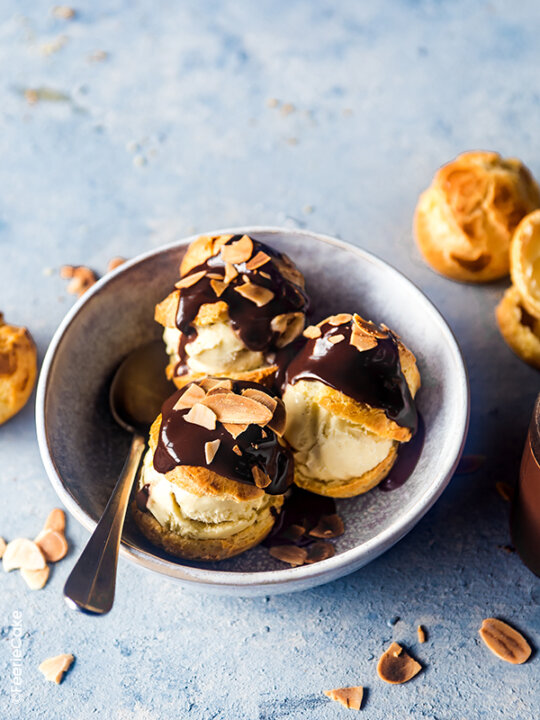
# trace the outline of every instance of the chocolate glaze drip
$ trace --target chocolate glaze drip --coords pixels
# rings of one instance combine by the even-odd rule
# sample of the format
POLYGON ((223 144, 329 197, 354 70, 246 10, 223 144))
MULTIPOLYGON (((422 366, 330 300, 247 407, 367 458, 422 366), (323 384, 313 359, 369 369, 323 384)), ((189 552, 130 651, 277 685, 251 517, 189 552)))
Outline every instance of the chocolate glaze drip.
MULTIPOLYGON (((190 409, 174 410, 173 407, 186 388, 182 388, 167 399, 162 408, 162 418, 158 441, 153 460, 154 468, 160 473, 164 474, 179 465, 202 467, 233 480, 248 484, 255 485, 251 469, 256 465, 271 478, 271 483, 263 490, 270 494, 283 494, 292 482, 293 474, 293 461, 290 451, 280 444, 275 433, 267 427, 263 428, 257 425, 251 425, 235 439, 231 435, 220 422, 216 423, 214 431, 185 421, 184 417, 190 409), (215 457, 210 464, 206 464, 205 451, 205 443, 217 439, 221 441, 215 457), (239 447, 241 455, 236 454, 233 450, 234 445, 239 447)), ((233 391, 237 393, 246 388, 262 389, 259 384, 244 381, 233 381, 233 391)), ((273 394, 265 388, 266 393, 273 394)))
POLYGON ((350 342, 353 320, 337 326, 325 322, 321 327, 322 334, 319 338, 307 340, 302 350, 292 360, 285 371, 285 384, 293 384, 301 380, 317 380, 341 392, 355 400, 383 410, 389 419, 404 427, 409 428, 414 434, 417 424, 417 414, 414 402, 401 368, 398 345, 395 336, 390 332, 387 338, 377 339, 377 347, 360 352, 350 342), (335 344, 330 343, 329 338, 344 334, 345 339, 335 344))
MULTIPOLYGON (((181 290, 175 325, 182 333, 179 349, 179 362, 175 371, 176 375, 187 374, 185 346, 196 338, 198 332, 192 325, 202 304, 215 303, 221 300, 227 303, 232 327, 249 350, 270 353, 276 349, 274 345, 277 334, 271 329, 271 321, 277 315, 295 312, 305 312, 308 306, 308 298, 303 288, 281 272, 280 264, 292 264, 290 260, 280 253, 261 242, 253 239, 253 258, 260 250, 270 256, 270 261, 255 270, 248 270, 245 262, 234 265, 239 274, 229 284, 220 297, 216 295, 211 285, 211 279, 207 275, 190 287, 181 290), (243 276, 247 277, 252 283, 271 290, 274 294, 273 300, 260 307, 234 290, 238 286, 245 283, 243 276)), ((226 267, 219 251, 204 263, 192 269, 187 275, 202 271, 224 275, 226 267)), ((240 235, 232 237, 226 244, 228 245, 240 239, 240 235)))
POLYGON ((378 486, 379 490, 384 491, 391 491, 399 488, 406 482, 413 472, 420 457, 423 448, 425 437, 425 425, 421 414, 418 414, 418 423, 417 430, 413 439, 407 443, 401 443, 398 450, 398 456, 395 464, 391 470, 389 476, 383 480, 378 486))
POLYGON ((150 488, 149 484, 145 484, 136 494, 135 498, 136 504, 138 508, 143 513, 147 508, 148 501, 149 497, 149 488, 150 488))

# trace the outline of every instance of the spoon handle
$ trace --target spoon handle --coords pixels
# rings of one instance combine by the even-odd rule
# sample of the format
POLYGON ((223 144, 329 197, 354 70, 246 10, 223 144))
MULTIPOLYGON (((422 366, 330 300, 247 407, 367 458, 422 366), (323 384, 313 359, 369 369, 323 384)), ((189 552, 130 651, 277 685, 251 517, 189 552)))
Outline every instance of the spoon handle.
POLYGON ((105 614, 112 608, 115 592, 117 561, 121 535, 129 499, 139 464, 145 445, 145 439, 140 435, 134 434, 128 455, 120 475, 101 518, 80 557, 70 574, 64 587, 64 597, 70 606, 82 611, 99 614, 105 614))

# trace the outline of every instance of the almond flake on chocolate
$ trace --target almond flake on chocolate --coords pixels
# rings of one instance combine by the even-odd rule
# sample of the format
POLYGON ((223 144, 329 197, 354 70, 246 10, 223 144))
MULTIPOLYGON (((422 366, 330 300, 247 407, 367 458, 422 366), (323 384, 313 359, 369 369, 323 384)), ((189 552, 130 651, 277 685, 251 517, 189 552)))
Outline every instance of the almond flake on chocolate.
POLYGON ((384 681, 390 684, 401 684, 407 682, 420 672, 422 668, 420 664, 413 658, 398 644, 393 642, 386 652, 384 652, 379 661, 377 667, 377 671, 380 678, 384 681))
POLYGON ((225 275, 223 281, 228 284, 235 278, 238 276, 238 272, 232 263, 225 263, 225 275))
POLYGON ((64 674, 69 668, 73 662, 74 658, 73 654, 64 654, 53 657, 47 659, 40 664, 38 669, 42 672, 47 680, 58 684, 62 681, 64 674))
POLYGON ((318 541, 311 545, 307 548, 308 552, 306 560, 306 564, 310 564, 321 561, 334 556, 335 552, 334 546, 330 543, 322 541, 318 541))
POLYGON ((211 279, 210 284, 216 296, 220 297, 228 287, 228 283, 226 283, 221 280, 211 279))
POLYGON ((353 325, 350 340, 350 344, 354 346, 359 352, 369 350, 377 346, 377 341, 375 338, 365 334, 359 330, 357 325, 353 325))
POLYGON ((235 291, 247 299, 254 303, 257 307, 261 307, 269 303, 274 297, 274 293, 268 289, 250 282, 247 282, 241 285, 234 287, 235 291))
POLYGON ((255 400, 244 395, 238 395, 231 392, 229 393, 222 393, 210 396, 206 396, 202 403, 214 412, 218 420, 223 423, 244 424, 257 424, 266 425, 272 418, 272 413, 265 405, 255 400))
POLYGON ((347 313, 342 313, 335 315, 331 316, 325 321, 332 326, 338 326, 347 323, 352 320, 352 315, 347 313))
POLYGON ((502 660, 514 664, 522 664, 531 656, 531 647, 521 633, 502 621, 495 618, 488 618, 483 620, 479 633, 482 639, 489 649, 502 660))
POLYGON ((242 455, 242 452, 238 445, 235 444, 232 449, 234 453, 240 456, 242 455))
POLYGON ((276 398, 271 396, 264 391, 253 388, 247 388, 242 391, 242 395, 246 397, 250 398, 264 405, 273 414, 277 406, 278 402, 276 398))
POLYGON ((338 334, 329 337, 328 340, 331 344, 337 344, 345 340, 345 336, 342 334, 338 334))
POLYGON ((224 428, 229 432, 234 439, 235 439, 246 430, 249 426, 249 424, 242 424, 222 423, 224 428))
POLYGON ((304 326, 305 319, 303 312, 295 312, 276 315, 271 322, 271 329, 275 332, 280 334, 275 344, 279 349, 286 346, 300 335, 304 326))
POLYGON ((311 325, 305 328, 303 332, 303 336, 309 339, 315 339, 319 338, 322 334, 320 327, 311 325))
MULTIPOLYGON (((210 396, 221 393, 227 393, 231 392, 232 387, 231 383, 228 387, 226 384, 217 384, 208 391, 207 395, 210 396)), ((226 381, 229 382, 230 384, 230 381, 226 381)))
POLYGON ((206 377, 198 383, 202 389, 203 388, 205 392, 209 392, 212 389, 217 386, 223 386, 225 387, 224 383, 229 382, 230 383, 230 389, 232 389, 232 381, 225 379, 217 377, 206 377))
POLYGON ((261 435, 263 439, 267 438, 268 436, 267 432, 262 428, 261 429, 261 435))
POLYGON ((317 525, 309 531, 309 535, 313 537, 329 539, 330 538, 334 538, 340 536, 344 533, 344 525, 343 521, 339 515, 335 513, 321 516, 317 525))
POLYGON ((269 549, 269 554, 273 557, 294 567, 302 565, 305 563, 307 556, 307 550, 304 548, 298 547, 294 545, 282 545, 280 546, 274 546, 269 549))
POLYGON ((209 441, 205 443, 205 453, 206 463, 209 464, 212 462, 216 454, 221 443, 219 439, 213 441, 209 441))
POLYGON ((425 643, 426 639, 426 634, 424 629, 422 625, 418 625, 417 630, 418 642, 422 644, 425 643))
POLYGON ((502 481, 498 481, 495 485, 497 491, 503 500, 510 503, 513 499, 514 493, 514 487, 508 483, 502 481))
POLYGON ((271 280, 271 275, 263 271, 260 271, 259 274, 266 279, 271 280))
POLYGON ((204 427, 209 430, 214 430, 216 426, 216 414, 207 406, 196 402, 184 417, 184 421, 204 427))
POLYGON ((281 400, 277 399, 277 404, 272 417, 271 420, 267 423, 267 427, 280 437, 283 435, 285 429, 286 421, 286 417, 285 406, 281 400))
POLYGON ((363 696, 363 686, 354 686, 352 687, 347 687, 323 691, 326 696, 332 700, 338 702, 349 709, 360 710, 363 696))
POLYGON ((174 284, 177 289, 189 288, 194 285, 202 279, 205 275, 207 271, 199 271, 183 278, 174 284))
POLYGON ((247 235, 243 235, 239 240, 228 245, 223 245, 221 248, 221 256, 224 262, 236 264, 248 261, 250 259, 253 252, 253 244, 251 238, 247 235))
POLYGON ((188 387, 173 406, 173 410, 180 410, 190 408, 195 404, 201 401, 205 396, 205 391, 195 383, 188 386, 188 387))
POLYGON ((264 265, 271 260, 270 256, 263 251, 259 251, 254 257, 250 259, 246 265, 246 269, 251 271, 255 270, 264 265))
POLYGON ((260 488, 268 487, 271 483, 271 478, 257 466, 253 466, 252 469, 252 475, 254 479, 255 485, 260 488))
POLYGON ((369 335, 379 339, 384 339, 388 337, 389 333, 388 329, 380 329, 375 323, 366 320, 357 314, 355 314, 353 318, 354 322, 352 327, 356 326, 358 329, 360 331, 367 335, 369 335))

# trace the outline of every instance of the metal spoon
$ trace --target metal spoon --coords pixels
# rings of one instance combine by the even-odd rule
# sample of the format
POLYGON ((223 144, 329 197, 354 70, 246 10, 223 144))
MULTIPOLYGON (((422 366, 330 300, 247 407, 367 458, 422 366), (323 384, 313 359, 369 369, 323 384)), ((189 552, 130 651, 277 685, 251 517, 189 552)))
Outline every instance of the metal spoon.
POLYGON ((154 341, 135 350, 126 357, 117 370, 110 387, 109 400, 111 412, 117 423, 134 436, 125 463, 102 516, 84 550, 64 585, 64 596, 68 604, 73 608, 91 613, 104 614, 110 611, 114 600, 118 552, 127 506, 150 426, 160 411, 163 401, 175 388, 166 380, 164 370, 167 358, 162 341, 154 341))

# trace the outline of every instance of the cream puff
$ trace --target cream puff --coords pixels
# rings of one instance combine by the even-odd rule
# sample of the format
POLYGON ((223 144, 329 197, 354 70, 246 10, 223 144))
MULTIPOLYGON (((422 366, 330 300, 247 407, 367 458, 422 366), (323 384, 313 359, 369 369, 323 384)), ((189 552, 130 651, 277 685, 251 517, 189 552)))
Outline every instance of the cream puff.
POLYGON ((248 235, 229 236, 199 237, 188 249, 180 266, 181 277, 172 293, 156 306, 155 320, 164 326, 164 339, 170 359, 166 374, 179 387, 208 375, 240 379, 270 384, 276 371, 275 353, 300 335, 305 325, 305 313, 308 303, 304 288, 304 278, 289 258, 248 235))
POLYGON ((37 353, 35 344, 30 334, 26 328, 6 324, 0 312, 0 424, 5 422, 22 409, 29 398, 35 384, 37 372, 37 353))
POLYGON ((366 321, 359 316, 342 313, 327 318, 315 326, 309 326, 304 332, 307 342, 299 353, 292 359, 285 372, 283 399, 286 411, 286 426, 284 436, 292 448, 295 464, 295 484, 319 495, 345 498, 367 492, 387 476, 396 459, 399 444, 410 440, 416 429, 417 419, 414 397, 420 385, 420 377, 414 356, 388 328, 366 321))
POLYGON ((280 437, 284 429, 285 413, 283 403, 270 391, 256 383, 227 379, 207 378, 176 391, 164 404, 150 431, 149 448, 143 461, 133 513, 139 528, 150 541, 172 554, 188 559, 219 560, 239 554, 261 542, 269 534, 283 503, 283 495, 293 480, 293 463, 290 451, 280 437))

